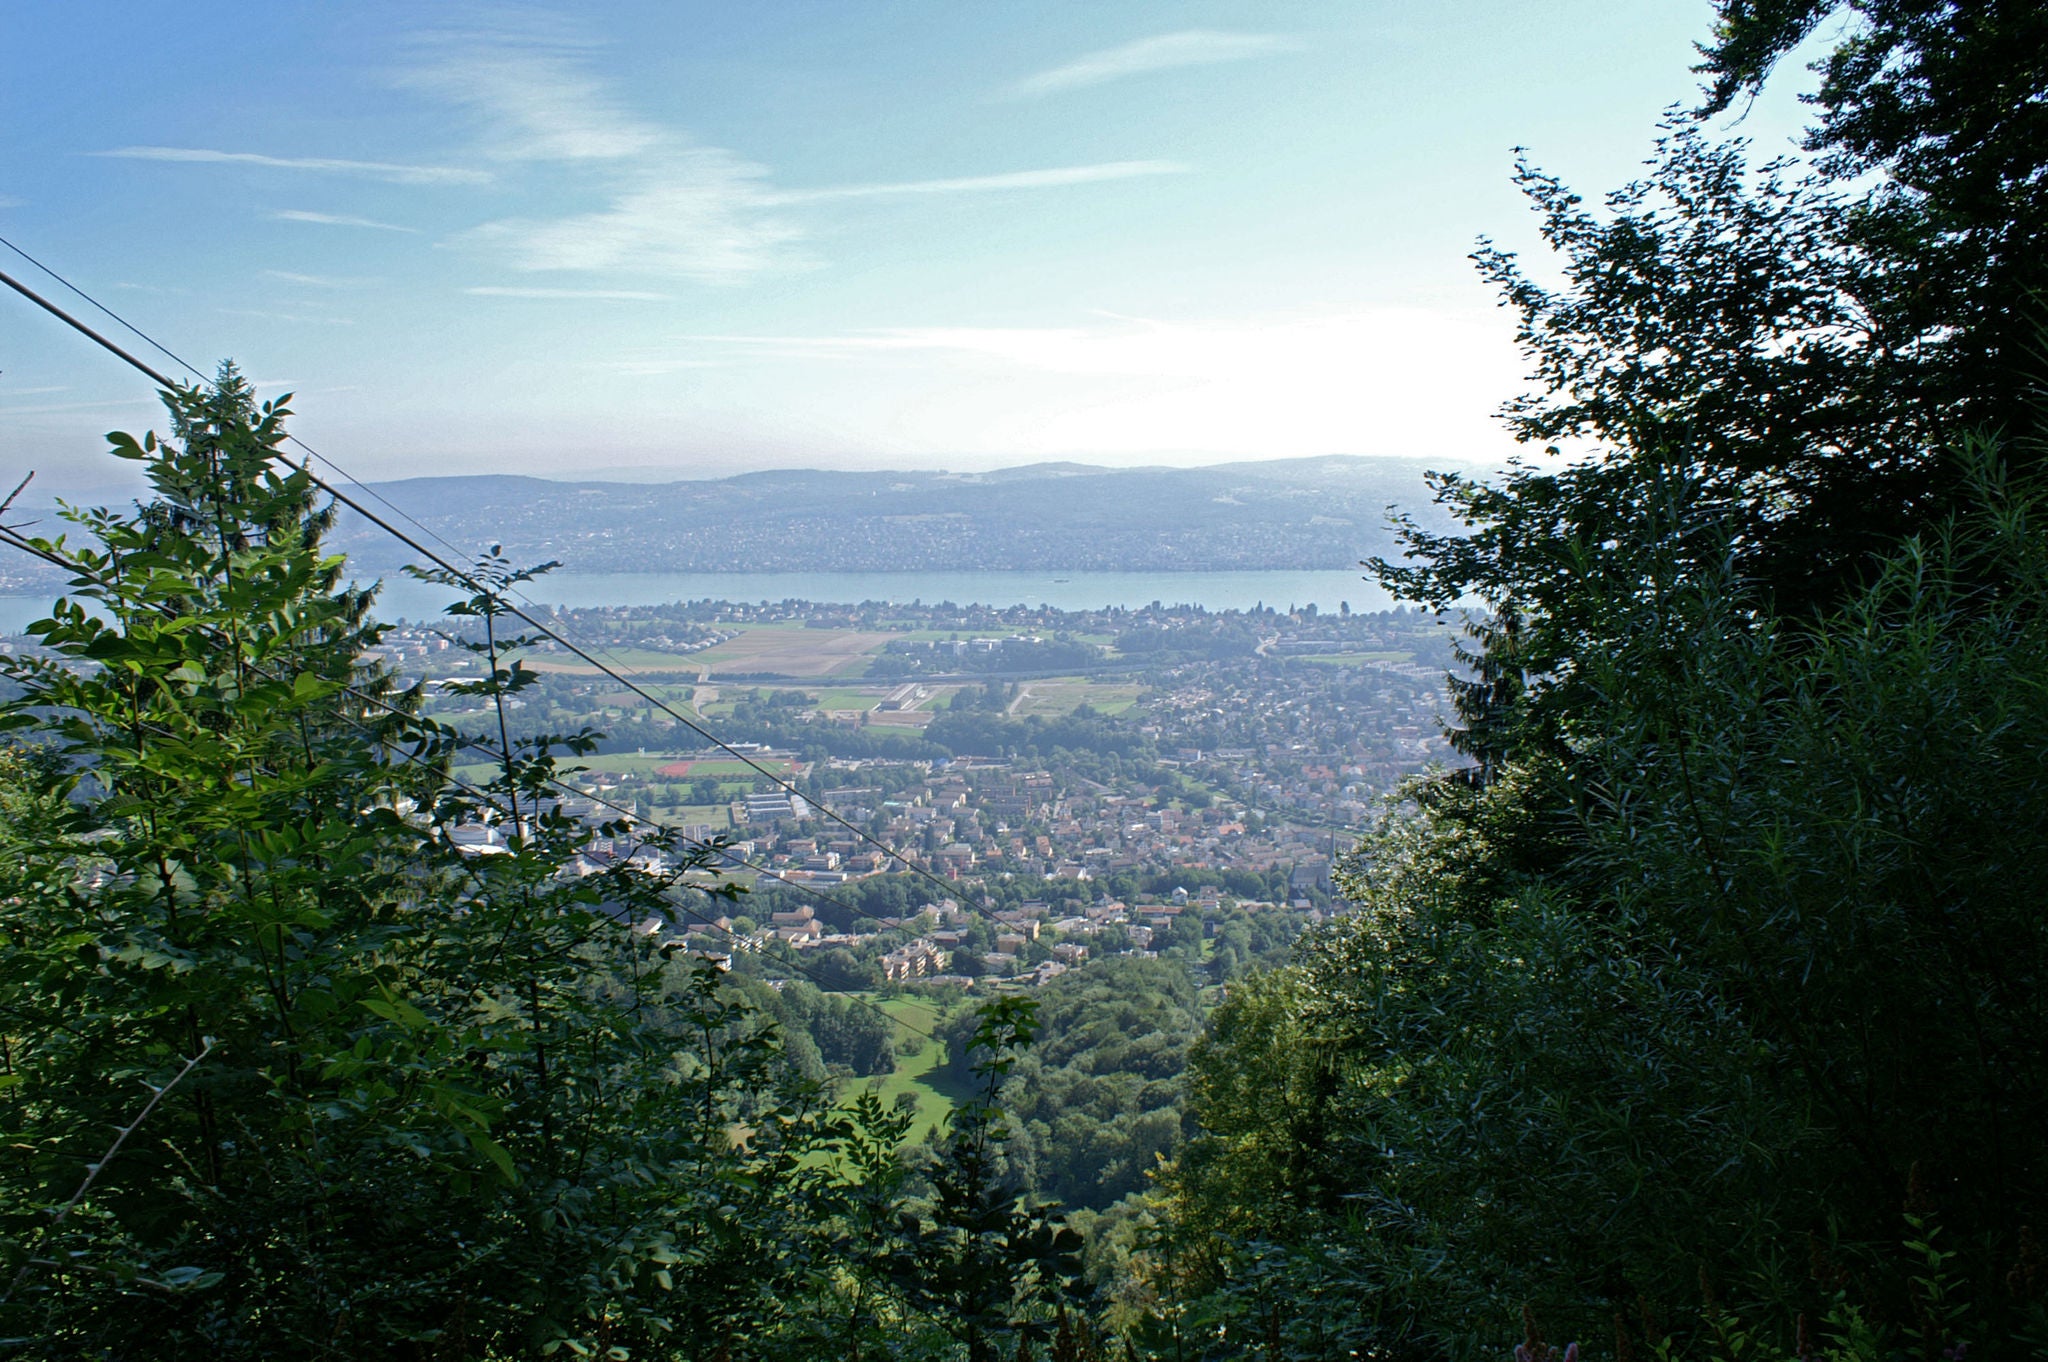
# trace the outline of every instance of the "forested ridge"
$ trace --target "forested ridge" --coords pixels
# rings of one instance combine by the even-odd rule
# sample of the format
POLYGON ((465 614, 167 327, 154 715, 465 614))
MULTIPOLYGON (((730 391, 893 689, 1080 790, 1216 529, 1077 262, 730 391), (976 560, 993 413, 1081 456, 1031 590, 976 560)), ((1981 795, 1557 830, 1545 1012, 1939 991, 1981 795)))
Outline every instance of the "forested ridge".
POLYGON ((1437 502, 1462 533, 1409 524, 1406 555, 1373 566, 1408 601, 1475 608, 1451 687, 1452 742, 1471 764, 1409 785, 1336 872, 1350 907, 1270 965, 1272 942, 1183 940, 946 1011, 935 1027, 954 1110, 929 1138, 877 1091, 903 1035, 865 1000, 718 970, 670 928, 732 910, 711 852, 649 827, 615 829, 663 848, 661 868, 575 866, 589 833, 556 803, 558 762, 595 746, 596 733, 515 734, 505 711, 534 681, 503 599, 522 572, 498 556, 439 580, 469 617, 485 733, 447 730, 365 655, 380 633, 326 541, 334 510, 281 451, 288 415, 224 367, 216 384, 167 391, 168 435, 109 439, 153 489, 134 509, 70 512, 70 538, 5 536, 70 573, 73 593, 9 660, 0 806, 0 1355, 42 1358, 1383 1358, 1555 1357, 1989 1360, 2048 1356, 2048 570, 2040 297, 2048 252, 2048 16, 2035 4, 1724 0, 1702 50, 1705 111, 1674 112, 1643 179, 1593 206, 1530 161, 1518 173, 1560 267, 1554 287, 1491 245, 1474 257, 1509 306, 1537 383, 1504 417, 1535 457, 1491 481, 1437 477, 1437 502), (1705 129, 1828 23, 1807 162, 1761 165, 1705 129), (451 770, 496 725, 495 771, 471 784, 451 770), (488 856, 455 835, 482 821, 503 833, 488 856))

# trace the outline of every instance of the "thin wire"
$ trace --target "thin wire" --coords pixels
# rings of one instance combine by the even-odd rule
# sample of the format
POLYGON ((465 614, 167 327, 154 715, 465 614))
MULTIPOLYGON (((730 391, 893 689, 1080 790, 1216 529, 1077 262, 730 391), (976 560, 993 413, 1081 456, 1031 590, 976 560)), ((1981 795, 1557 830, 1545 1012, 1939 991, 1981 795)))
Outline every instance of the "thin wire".
MULTIPOLYGON (((203 371, 107 306, 50 266, 4 236, 0 236, 0 243, 53 280, 203 382, 208 381, 203 371)), ((314 449, 296 434, 288 432, 285 439, 311 457, 319 459, 350 485, 366 493, 388 510, 453 553, 462 554, 466 551, 392 501, 330 456, 314 449)), ((635 672, 607 647, 599 644, 597 650, 621 675, 638 676, 635 672)), ((504 593, 534 609, 543 608, 514 583, 504 593)))
POLYGON ((163 345, 71 282, 52 268, 4 236, 0 236, 0 243, 135 336, 204 382, 207 378, 197 367, 163 345))
MULTIPOLYGON (((133 335, 189 372, 201 382, 207 382, 206 376, 196 365, 170 349, 84 290, 49 265, 4 236, 0 236, 0 243, 133 335)), ((452 552, 457 554, 465 552, 445 536, 419 520, 352 473, 330 456, 315 451, 295 434, 288 433, 286 439, 311 456, 320 459, 345 481, 367 493, 387 509, 452 552)), ((508 593, 528 606, 541 607, 515 585, 508 593)), ((626 667, 610 649, 600 647, 599 651, 617 667, 626 667)))
MULTIPOLYGON (((801 791, 634 681, 600 661, 588 651, 518 606, 508 606, 506 612, 521 620, 749 768, 790 795, 810 801, 801 791)), ((314 485, 458 580, 484 594, 504 594, 489 592, 470 572, 455 565, 346 494, 303 464, 301 469, 314 485)), ((2 271, 0 280, 169 390, 178 386, 164 375, 2 271)), ((891 847, 821 802, 817 805, 824 816, 951 897, 959 890, 904 854, 891 847)), ((968 904, 969 910, 996 926, 1007 926, 980 905, 968 904)), ((81 296, 90 297, 38 262, 33 262, 81 296)), ((311 456, 331 461, 295 437, 289 437, 311 456)), ((96 300, 93 305, 120 319, 96 300)))
MULTIPOLYGON (((714 852, 797 891, 840 908, 856 919, 882 920, 808 884, 787 879, 766 866, 732 855, 729 849, 712 841, 682 837, 684 844, 714 852)), ((32 556, 68 570, 106 591, 113 588, 104 578, 45 549, 8 526, 0 525, 0 541, 32 556)), ((791 959, 778 957, 776 962, 814 981, 826 992, 838 994, 929 1040, 935 1037, 896 1019, 858 995, 828 986, 822 977, 791 959)), ((545 777, 546 783, 564 792, 618 812, 631 821, 639 821, 636 811, 553 777, 545 777)), ((342 693, 400 718, 418 718, 385 698, 344 684, 342 693)), ((457 739, 460 745, 505 764, 509 758, 483 740, 436 723, 435 727, 457 739)), ((415 764, 426 766, 423 756, 389 743, 342 711, 335 715, 361 733, 415 764)), ((510 816, 487 792, 451 774, 435 771, 438 776, 506 817, 510 816)), ((741 951, 748 949, 739 935, 696 912, 680 900, 674 905, 721 933, 741 951)), ((279 679, 252 665, 253 669, 272 680, 279 679)), ((219 641, 218 632, 209 629, 205 631, 219 641)))

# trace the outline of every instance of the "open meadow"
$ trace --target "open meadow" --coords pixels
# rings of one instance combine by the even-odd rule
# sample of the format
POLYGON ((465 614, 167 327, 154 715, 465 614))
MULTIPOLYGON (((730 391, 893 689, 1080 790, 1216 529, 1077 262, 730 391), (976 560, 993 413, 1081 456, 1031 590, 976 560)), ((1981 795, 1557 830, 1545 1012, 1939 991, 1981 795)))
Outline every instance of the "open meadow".
POLYGON ((914 1141, 932 1141, 959 1098, 942 1079, 939 1067, 944 1058, 942 1043, 918 1033, 931 1033, 941 1013, 933 1003, 921 998, 896 997, 874 1000, 897 1024, 898 1065, 891 1074, 867 1080, 863 1087, 877 1093, 885 1103, 892 1104, 905 1093, 915 1100, 913 1124, 908 1137, 914 1141))

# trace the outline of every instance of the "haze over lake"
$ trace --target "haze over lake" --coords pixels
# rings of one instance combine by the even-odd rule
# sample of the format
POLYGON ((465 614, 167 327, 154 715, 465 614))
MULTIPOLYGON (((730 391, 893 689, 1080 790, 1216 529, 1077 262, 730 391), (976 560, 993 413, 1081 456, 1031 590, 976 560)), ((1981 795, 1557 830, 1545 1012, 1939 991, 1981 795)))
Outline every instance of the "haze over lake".
MULTIPOLYGON (((526 586, 525 597, 535 603, 573 607, 647 605, 706 599, 752 602, 798 599, 824 603, 857 603, 864 600, 1050 607, 1071 610, 1189 604, 1215 611, 1314 605, 1321 611, 1334 611, 1347 601, 1354 611, 1379 611, 1394 605, 1386 591, 1363 579, 1361 569, 1191 572, 1031 572, 554 573, 526 586)), ((438 618, 455 592, 386 573, 376 613, 386 620, 438 618)), ((52 595, 0 596, 0 633, 17 634, 29 623, 48 614, 52 595)))
MULTIPOLYGON (((1316 605, 1319 610, 1335 610, 1346 601, 1356 611, 1380 611, 1394 604, 1388 594, 1355 573, 1337 571, 1133 572, 923 572, 653 573, 555 573, 523 588, 533 602, 572 607, 647 605, 706 599, 750 602, 801 600, 823 603, 856 603, 868 601, 976 604, 998 607, 1047 605, 1064 611, 1186 604, 1216 610, 1316 605)), ((435 616, 452 596, 446 588, 386 576, 379 602, 380 617, 417 619, 435 616)))

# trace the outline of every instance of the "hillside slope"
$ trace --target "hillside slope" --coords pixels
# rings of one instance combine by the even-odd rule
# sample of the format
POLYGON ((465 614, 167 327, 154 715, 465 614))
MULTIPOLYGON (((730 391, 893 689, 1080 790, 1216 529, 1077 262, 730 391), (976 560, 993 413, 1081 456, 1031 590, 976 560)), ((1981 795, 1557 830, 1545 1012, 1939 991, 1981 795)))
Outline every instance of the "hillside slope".
MULTIPOLYGON (((1189 570, 1346 568, 1394 546, 1387 524, 1389 505, 1428 511, 1423 460, 1332 457, 1185 468, 1106 469, 1074 464, 1043 464, 976 474, 778 470, 672 483, 563 482, 523 476, 429 477, 377 484, 375 490, 456 543, 501 542, 516 560, 556 558, 575 571, 1189 570)), ((393 545, 378 530, 350 517, 340 527, 336 542, 371 569, 394 564, 393 545)))

